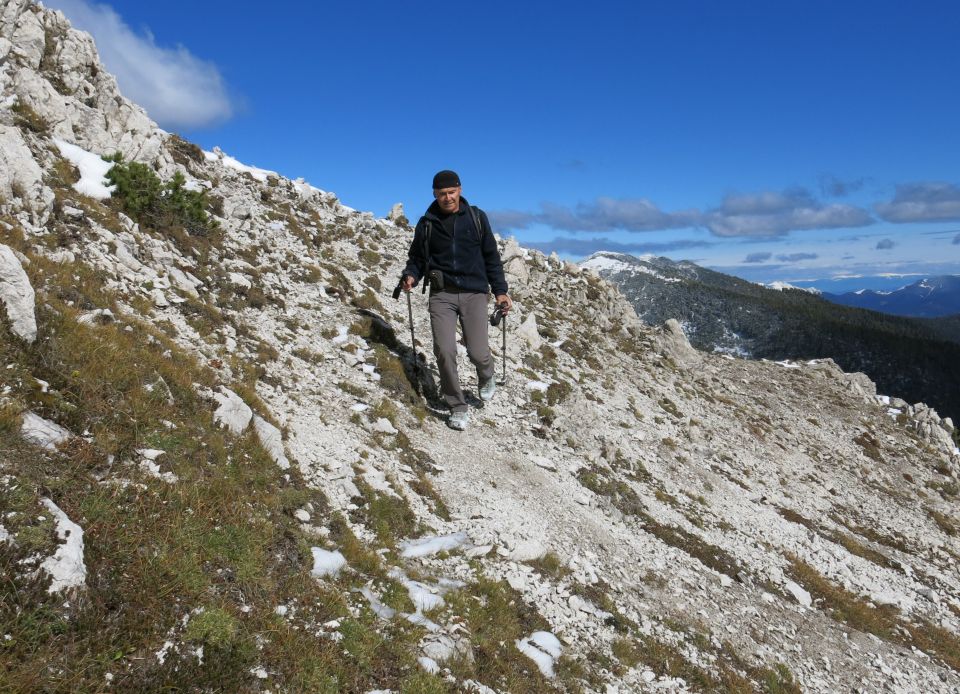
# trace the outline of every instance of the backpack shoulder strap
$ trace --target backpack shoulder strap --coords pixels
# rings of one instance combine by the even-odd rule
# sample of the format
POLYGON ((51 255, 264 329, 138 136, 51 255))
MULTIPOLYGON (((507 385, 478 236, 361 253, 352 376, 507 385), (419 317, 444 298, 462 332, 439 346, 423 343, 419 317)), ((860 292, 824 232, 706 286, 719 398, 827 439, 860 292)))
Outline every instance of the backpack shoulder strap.
POLYGON ((429 276, 431 267, 430 243, 430 239, 432 228, 432 222, 427 218, 422 216, 422 221, 424 225, 423 256, 425 260, 424 275, 421 293, 426 293, 427 287, 429 283, 429 276))
POLYGON ((477 229, 478 241, 482 241, 484 233, 484 229, 482 225, 479 212, 479 208, 471 205, 470 208, 472 216, 476 229, 477 229))

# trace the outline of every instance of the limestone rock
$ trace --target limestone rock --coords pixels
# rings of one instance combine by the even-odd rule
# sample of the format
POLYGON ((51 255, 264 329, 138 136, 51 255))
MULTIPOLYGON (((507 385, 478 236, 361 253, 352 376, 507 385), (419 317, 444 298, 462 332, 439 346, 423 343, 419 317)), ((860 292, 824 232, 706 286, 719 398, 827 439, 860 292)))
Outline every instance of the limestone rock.
POLYGON ((410 224, 404 212, 404 208, 402 203, 398 202, 391 209, 387 216, 387 219, 393 222, 403 225, 410 224))
POLYGON ((674 319, 668 319, 661 328, 657 337, 657 342, 659 349, 665 356, 682 365, 690 365, 700 360, 700 354, 691 346, 678 321, 674 319))
POLYGON ((517 337, 521 339, 532 349, 539 349, 542 343, 542 339, 539 333, 535 315, 531 312, 516 330, 517 337))
POLYGON ((0 244, 0 300, 4 305, 14 333, 22 339, 30 343, 34 342, 37 336, 37 327, 35 313, 35 292, 18 258, 10 247, 0 244))
POLYGON ((22 134, 18 128, 0 125, 0 197, 7 200, 18 198, 22 207, 29 211, 36 224, 44 224, 49 216, 49 209, 53 201, 53 192, 43 184, 43 172, 35 159, 22 134))

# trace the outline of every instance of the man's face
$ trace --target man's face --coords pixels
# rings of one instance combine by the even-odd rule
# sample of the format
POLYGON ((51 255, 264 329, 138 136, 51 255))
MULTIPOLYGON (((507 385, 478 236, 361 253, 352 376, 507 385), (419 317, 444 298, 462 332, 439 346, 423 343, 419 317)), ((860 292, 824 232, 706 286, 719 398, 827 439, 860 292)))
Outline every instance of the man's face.
POLYGON ((444 212, 451 213, 459 210, 461 191, 461 186, 439 189, 434 189, 434 195, 440 207, 444 212))

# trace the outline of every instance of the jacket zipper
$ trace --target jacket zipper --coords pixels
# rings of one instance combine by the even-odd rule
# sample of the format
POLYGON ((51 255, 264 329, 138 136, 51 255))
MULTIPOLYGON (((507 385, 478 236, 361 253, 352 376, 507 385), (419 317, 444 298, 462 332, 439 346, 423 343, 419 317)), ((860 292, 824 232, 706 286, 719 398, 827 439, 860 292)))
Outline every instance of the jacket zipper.
POLYGON ((459 279, 457 272, 457 263, 456 240, 456 223, 459 211, 459 209, 453 213, 454 217, 453 225, 452 238, 453 265, 454 279, 454 284, 457 284, 456 280, 459 279))

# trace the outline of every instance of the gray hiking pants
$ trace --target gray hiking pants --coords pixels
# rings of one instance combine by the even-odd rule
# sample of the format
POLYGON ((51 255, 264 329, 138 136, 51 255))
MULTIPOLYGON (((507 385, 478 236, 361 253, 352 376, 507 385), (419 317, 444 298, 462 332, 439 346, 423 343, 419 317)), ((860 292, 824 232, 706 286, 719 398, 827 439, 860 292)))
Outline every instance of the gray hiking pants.
POLYGON ((478 380, 481 384, 494 377, 495 367, 489 347, 487 313, 488 296, 485 292, 445 291, 430 291, 429 306, 435 356, 439 371, 441 395, 452 412, 465 411, 468 407, 460 384, 457 367, 456 323, 460 322, 469 359, 477 369, 478 380))

